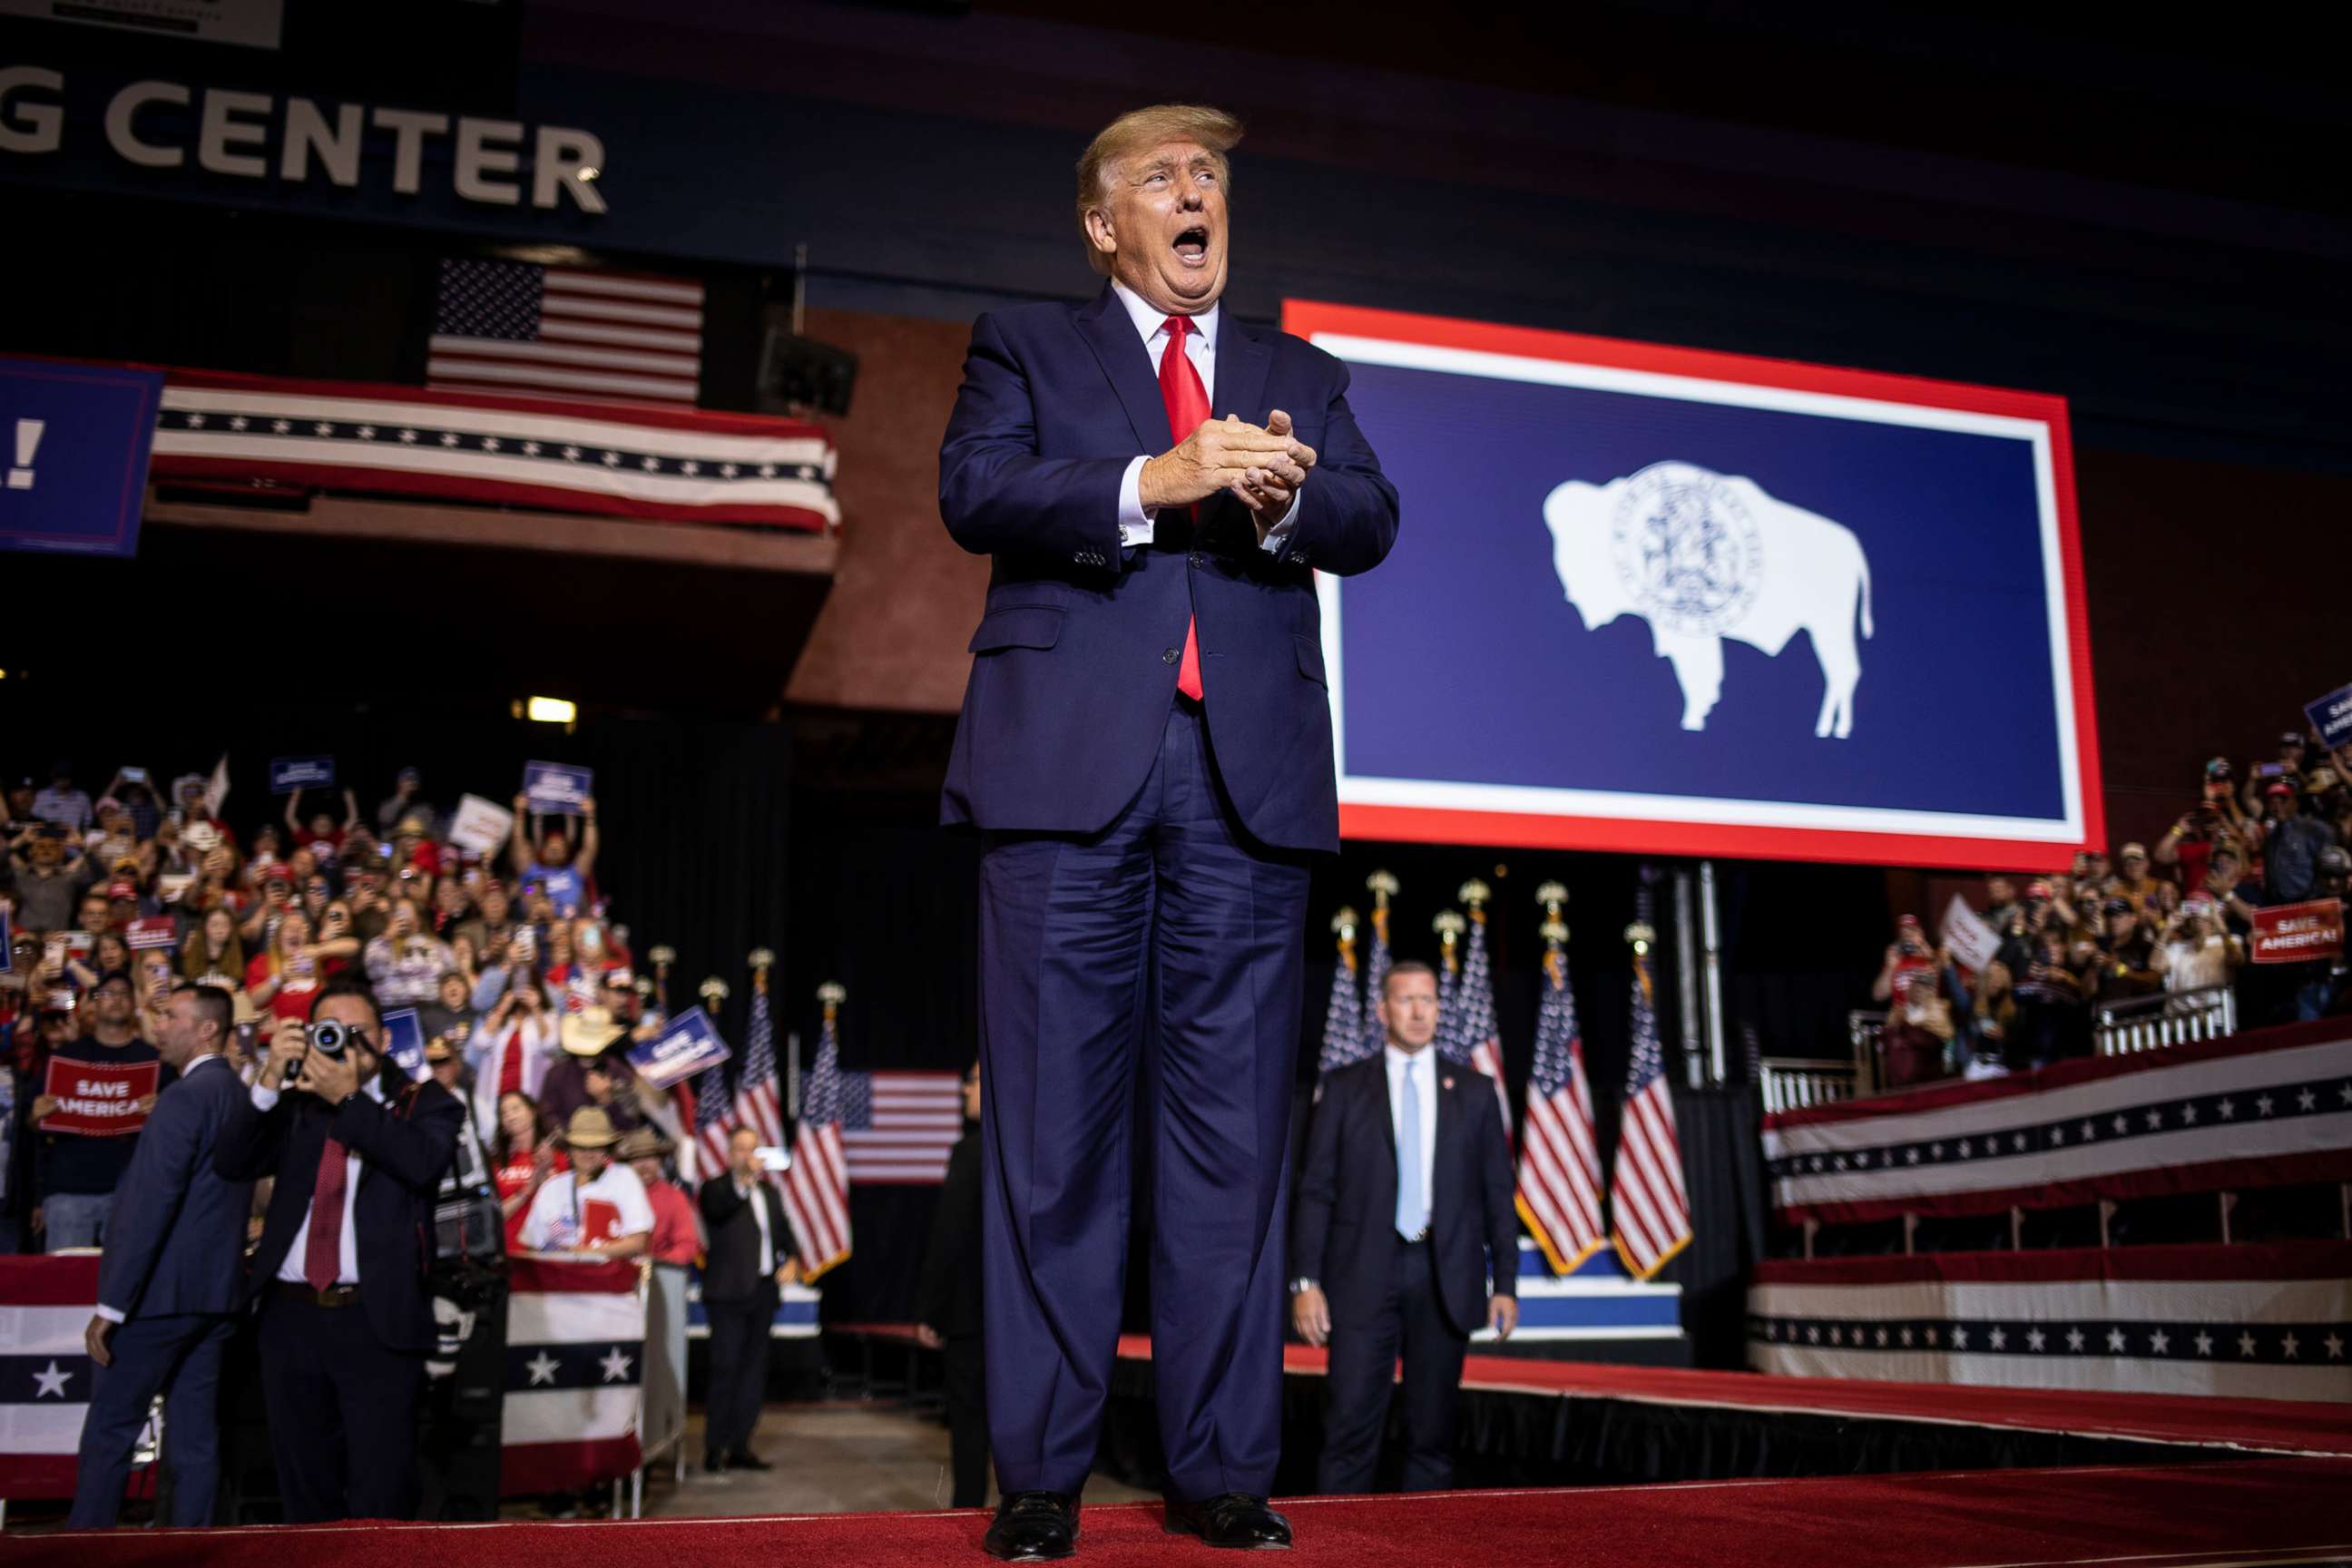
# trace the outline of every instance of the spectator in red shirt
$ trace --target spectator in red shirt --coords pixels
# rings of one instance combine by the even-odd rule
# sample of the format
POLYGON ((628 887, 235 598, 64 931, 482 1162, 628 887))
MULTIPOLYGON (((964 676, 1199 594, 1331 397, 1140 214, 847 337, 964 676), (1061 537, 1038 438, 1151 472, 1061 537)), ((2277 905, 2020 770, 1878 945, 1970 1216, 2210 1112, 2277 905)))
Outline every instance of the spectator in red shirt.
POLYGON ((629 1163, 642 1184, 656 1218, 647 1251, 656 1264, 683 1268, 692 1265, 702 1248, 698 1217, 694 1201, 665 1176, 663 1163, 668 1147, 655 1130, 646 1126, 625 1135, 616 1149, 616 1155, 629 1163))
POLYGON ((505 1216, 506 1245, 509 1253, 520 1250, 522 1226, 537 1192, 553 1174, 570 1169, 570 1160, 554 1136, 552 1126, 531 1096, 515 1089, 498 1095, 498 1128, 492 1149, 492 1179, 505 1216))

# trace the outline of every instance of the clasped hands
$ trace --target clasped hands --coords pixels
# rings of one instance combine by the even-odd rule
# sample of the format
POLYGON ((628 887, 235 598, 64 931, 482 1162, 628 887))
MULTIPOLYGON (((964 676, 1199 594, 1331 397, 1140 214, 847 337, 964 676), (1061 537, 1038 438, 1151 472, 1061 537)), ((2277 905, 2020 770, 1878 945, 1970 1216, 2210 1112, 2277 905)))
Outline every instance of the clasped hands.
POLYGON ((1295 438, 1290 416, 1276 408, 1263 427, 1242 421, 1235 416, 1202 423, 1174 448, 1146 462, 1139 477, 1139 498, 1145 510, 1188 505, 1229 490, 1257 517, 1261 531, 1286 510, 1316 464, 1316 450, 1295 438))

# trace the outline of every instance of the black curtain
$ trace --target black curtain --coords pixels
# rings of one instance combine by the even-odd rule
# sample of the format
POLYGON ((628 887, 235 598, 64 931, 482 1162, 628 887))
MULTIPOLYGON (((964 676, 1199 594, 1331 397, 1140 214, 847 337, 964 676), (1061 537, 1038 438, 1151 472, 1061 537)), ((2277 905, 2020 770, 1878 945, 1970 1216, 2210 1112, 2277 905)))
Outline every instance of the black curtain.
POLYGON ((1745 1365, 1747 1279, 1754 1265, 1766 1255, 1768 1203, 1759 1138, 1759 1107, 1753 1089, 1738 1087, 1679 1092, 1675 1097, 1677 1136, 1683 1157, 1684 1181, 1692 1213, 1693 1241, 1658 1277, 1683 1288, 1682 1321, 1691 1344, 1693 1365, 1733 1370, 1745 1365))

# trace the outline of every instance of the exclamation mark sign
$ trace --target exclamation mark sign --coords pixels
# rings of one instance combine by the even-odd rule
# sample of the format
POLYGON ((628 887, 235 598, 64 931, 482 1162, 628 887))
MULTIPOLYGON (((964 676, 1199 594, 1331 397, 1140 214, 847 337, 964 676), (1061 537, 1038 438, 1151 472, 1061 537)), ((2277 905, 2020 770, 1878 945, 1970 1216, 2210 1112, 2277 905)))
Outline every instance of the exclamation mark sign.
POLYGON ((17 419, 15 424, 14 443, 14 463, 7 472, 6 487, 11 489, 29 489, 34 487, 35 474, 32 467, 37 450, 46 428, 45 421, 35 419, 17 419))

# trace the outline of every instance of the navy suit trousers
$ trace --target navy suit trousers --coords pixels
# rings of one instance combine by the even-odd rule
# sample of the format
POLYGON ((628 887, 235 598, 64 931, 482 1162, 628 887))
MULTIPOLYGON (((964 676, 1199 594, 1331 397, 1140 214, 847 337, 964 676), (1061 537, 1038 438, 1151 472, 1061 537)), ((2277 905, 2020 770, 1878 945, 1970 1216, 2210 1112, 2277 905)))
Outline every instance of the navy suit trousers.
POLYGON ((1271 849, 1250 839, 1221 785, 1200 710, 1181 700, 1171 710, 1157 759, 1138 796, 1098 834, 989 834, 981 871, 983 1281, 989 1429, 1002 1489, 1079 1492, 1094 1461, 1119 1330, 1132 1193, 1141 1169, 1152 1201, 1152 1325, 1159 1414, 1172 1497, 1188 1500, 1270 1489, 1278 1457, 1288 1120, 1300 1022, 1307 863, 1302 852, 1271 849))
POLYGON ((94 1371, 93 1391, 79 1445, 76 1495, 68 1523, 71 1529, 110 1528, 115 1524, 135 1445, 158 1392, 165 1396, 163 1460, 171 1477, 169 1524, 181 1527, 210 1525, 218 1489, 219 1433, 217 1397, 225 1352, 235 1323, 227 1315, 171 1314, 131 1319, 117 1327, 109 1342, 113 1364, 94 1371))

